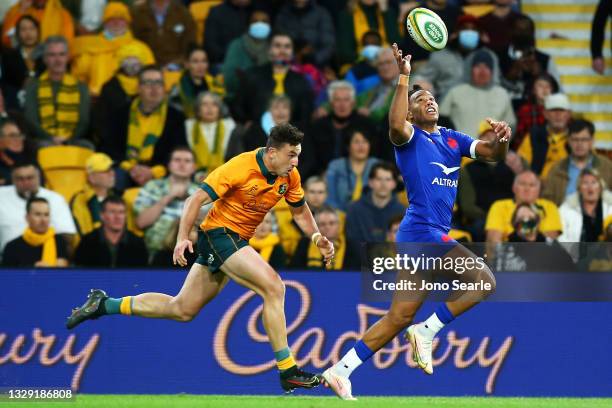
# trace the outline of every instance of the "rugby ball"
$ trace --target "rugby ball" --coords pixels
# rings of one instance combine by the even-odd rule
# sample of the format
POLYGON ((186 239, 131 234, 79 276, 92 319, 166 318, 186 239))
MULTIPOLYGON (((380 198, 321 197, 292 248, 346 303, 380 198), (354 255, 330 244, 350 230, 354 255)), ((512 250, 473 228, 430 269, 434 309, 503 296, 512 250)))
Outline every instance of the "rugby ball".
POLYGON ((406 23, 408 32, 414 41, 421 47, 431 52, 443 49, 447 45, 448 36, 447 27, 440 17, 434 12, 426 8, 416 7, 408 14, 406 23))

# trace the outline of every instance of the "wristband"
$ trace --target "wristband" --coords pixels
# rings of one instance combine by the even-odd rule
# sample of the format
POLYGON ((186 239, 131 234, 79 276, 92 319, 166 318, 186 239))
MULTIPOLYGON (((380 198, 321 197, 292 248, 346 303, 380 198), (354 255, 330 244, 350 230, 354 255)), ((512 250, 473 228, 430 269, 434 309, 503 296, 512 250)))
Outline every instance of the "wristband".
POLYGON ((408 86, 409 84, 409 75, 401 74, 400 73, 398 83, 399 85, 408 86))
POLYGON ((320 232, 316 232, 312 235, 311 239, 313 243, 317 246, 319 241, 322 237, 322 234, 320 232))

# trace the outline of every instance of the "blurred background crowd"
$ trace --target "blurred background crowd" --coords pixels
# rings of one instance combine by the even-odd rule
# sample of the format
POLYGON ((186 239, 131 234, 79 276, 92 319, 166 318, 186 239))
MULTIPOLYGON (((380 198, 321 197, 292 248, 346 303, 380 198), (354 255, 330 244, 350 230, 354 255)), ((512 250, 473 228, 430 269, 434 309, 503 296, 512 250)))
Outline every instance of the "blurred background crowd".
MULTIPOLYGON (((273 125, 291 122, 306 133, 299 165, 307 200, 323 234, 334 241, 338 250, 333 269, 358 269, 361 242, 392 242, 408 202, 388 137, 387 117, 399 73, 390 45, 395 42, 412 57, 411 82, 431 91, 439 103, 440 124, 484 140, 495 137, 484 118, 508 121, 513 130, 511 149, 503 163, 463 160, 451 236, 459 241, 497 243, 612 241, 612 142, 612 88, 609 47, 610 1, 578 0, 573 5, 504 0, 284 0, 182 0, 5 0, 0 3, 1 32, 0 123, 0 250, 3 266, 81 266, 114 267, 170 266, 182 205, 207 174, 237 154, 263 146, 273 125), (430 54, 417 46, 405 32, 405 15, 417 5, 432 9, 446 21, 450 40, 445 50, 430 54), (576 20, 576 10, 586 11, 587 40, 573 39, 576 23, 557 24, 546 16, 567 12, 576 20), (567 47, 584 47, 585 56, 567 55, 567 47)), ((323 268, 320 254, 294 223, 287 205, 282 200, 260 225, 250 242, 274 267, 323 268)), ((593 270, 611 270, 610 253, 596 255, 587 266, 593 270)), ((570 253, 574 261, 583 254, 570 253)))

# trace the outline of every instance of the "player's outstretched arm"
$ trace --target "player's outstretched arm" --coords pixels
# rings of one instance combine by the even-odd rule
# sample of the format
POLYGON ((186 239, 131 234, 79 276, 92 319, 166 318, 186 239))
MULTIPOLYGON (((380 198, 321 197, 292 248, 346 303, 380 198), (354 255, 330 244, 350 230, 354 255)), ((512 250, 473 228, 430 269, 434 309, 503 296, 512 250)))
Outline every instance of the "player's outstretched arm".
POLYGON ((487 161, 499 161, 504 160, 508 151, 509 143, 512 133, 511 129, 506 122, 500 121, 495 121, 490 118, 485 119, 491 126, 496 135, 495 141, 479 141, 476 145, 476 154, 479 159, 483 159, 487 161))
POLYGON ((407 120, 409 106, 408 91, 409 75, 411 71, 411 64, 410 66, 411 55, 402 56, 402 52, 395 42, 392 47, 394 55, 400 71, 400 76, 390 109, 389 116, 389 129, 390 127, 389 137, 392 143, 396 145, 400 145, 408 142, 413 132, 412 126, 407 120))
POLYGON ((323 236, 320 233, 315 220, 307 203, 299 207, 290 207, 294 220, 305 234, 311 238, 320 251, 325 260, 326 266, 330 266, 335 252, 333 243, 323 236))
POLYGON ((187 260, 184 255, 186 248, 193 254, 193 245, 188 236, 196 220, 202 206, 213 201, 207 192, 201 189, 199 189, 189 197, 185 202, 180 221, 176 244, 173 255, 173 263, 182 266, 187 266, 187 260))

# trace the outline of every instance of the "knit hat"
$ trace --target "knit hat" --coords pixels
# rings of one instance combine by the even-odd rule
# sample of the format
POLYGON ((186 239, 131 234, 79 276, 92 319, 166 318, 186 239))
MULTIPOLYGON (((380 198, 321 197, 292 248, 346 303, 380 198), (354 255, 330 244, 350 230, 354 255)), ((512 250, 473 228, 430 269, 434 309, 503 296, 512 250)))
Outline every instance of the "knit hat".
POLYGON ((139 41, 135 40, 124 45, 119 48, 116 55, 118 61, 120 65, 126 58, 133 57, 137 58, 141 63, 143 65, 147 65, 155 63, 154 57, 152 53, 148 47, 143 43, 139 41))
POLYGON ((86 162, 85 166, 88 173, 97 172, 103 172, 107 171, 112 168, 113 163, 112 159, 107 155, 103 153, 95 153, 89 157, 86 162))
POLYGON ((478 64, 482 63, 486 65, 490 70, 493 70, 494 62, 493 58, 490 54, 490 53, 484 50, 478 50, 474 55, 472 61, 472 67, 473 67, 478 64))
POLYGON ((130 24, 132 20, 129 10, 126 5, 118 1, 109 2, 105 8, 103 16, 103 23, 113 18, 118 18, 126 20, 130 24))

